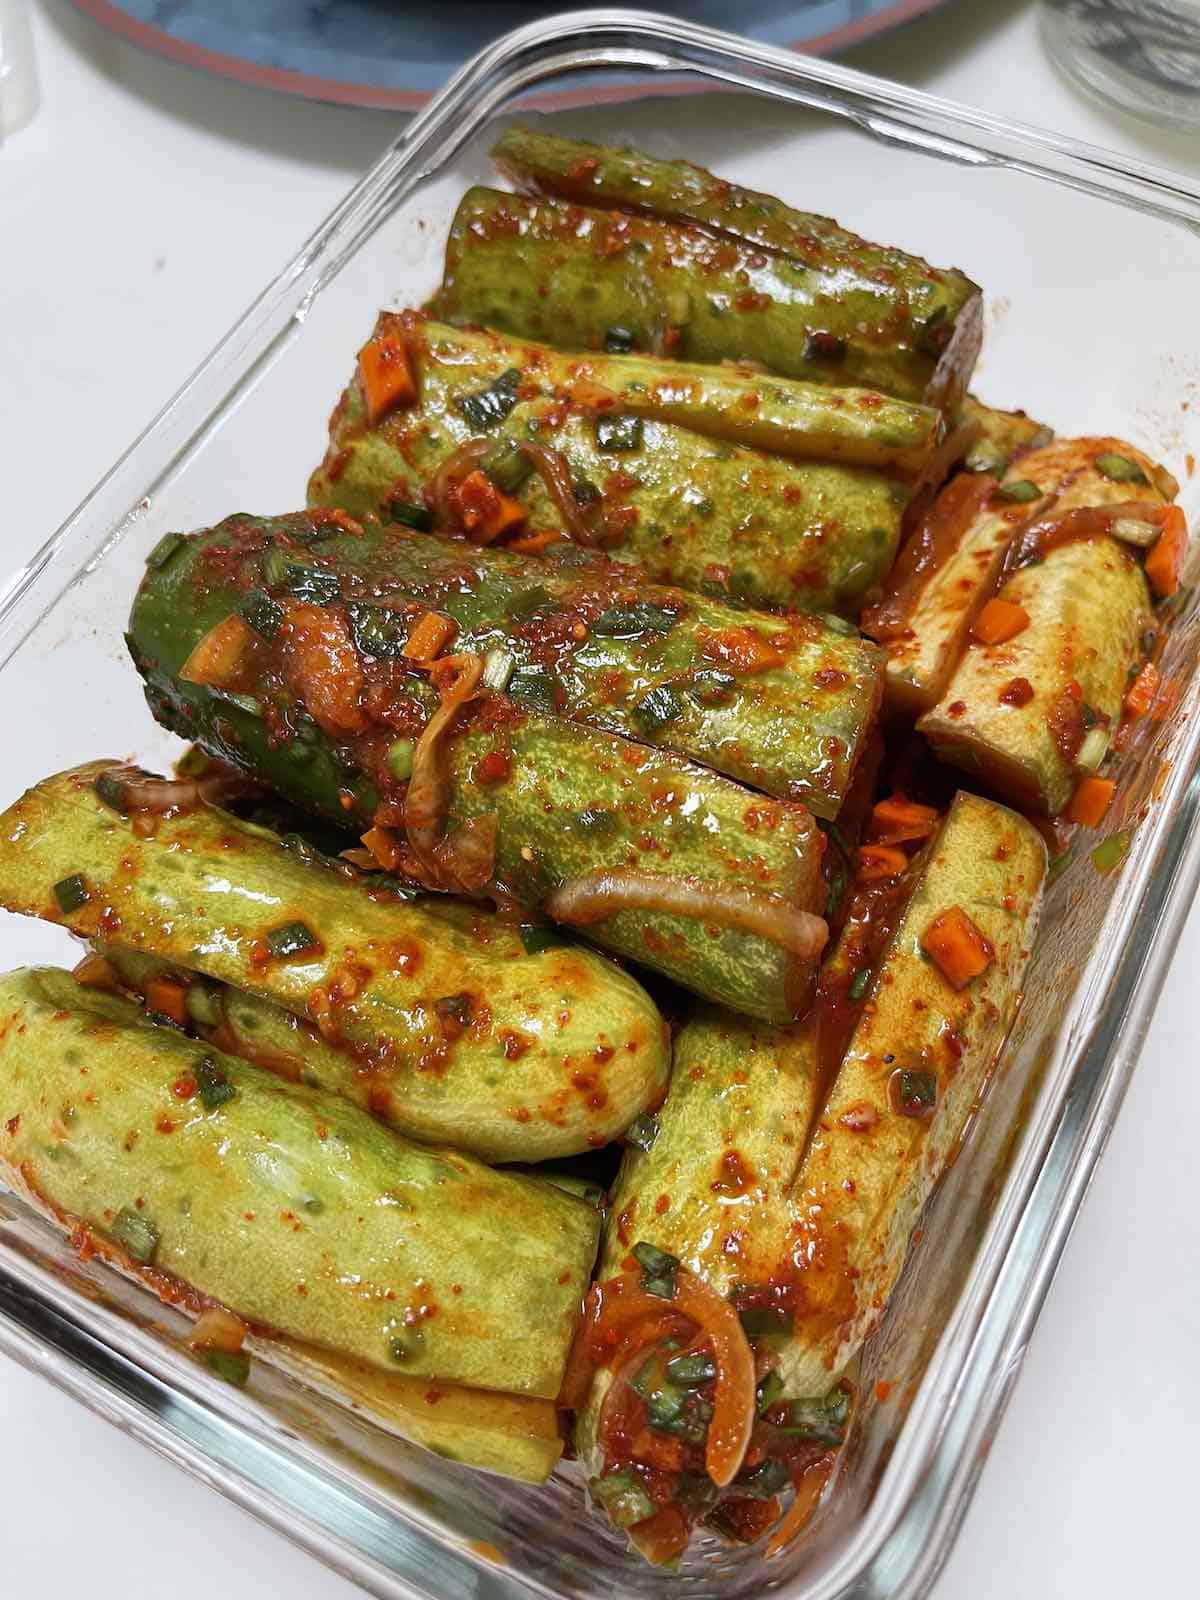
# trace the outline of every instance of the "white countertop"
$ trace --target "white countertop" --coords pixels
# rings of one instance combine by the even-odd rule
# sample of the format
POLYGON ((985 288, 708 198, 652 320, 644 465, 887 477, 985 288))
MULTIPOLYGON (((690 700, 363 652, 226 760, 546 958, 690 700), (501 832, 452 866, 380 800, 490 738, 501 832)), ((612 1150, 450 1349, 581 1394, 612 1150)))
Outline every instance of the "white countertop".
MULTIPOLYGON (((135 51, 84 21, 60 0, 42 0, 33 17, 44 104, 35 122, 0 149, 0 459, 5 469, 2 568, 17 564, 61 521, 390 137, 397 118, 301 102, 198 75, 135 51)), ((1051 1293, 990 1461, 936 1594, 943 1600, 1116 1600, 1144 1590, 1163 1600, 1195 1596, 1200 1588, 1189 1536, 1200 1507, 1193 1429, 1199 1431, 1200 1212, 1192 1185, 1200 1101, 1191 987, 1200 959, 1200 918, 1191 919, 1125 1107, 1051 1293)), ((353 1587, 10 1362, 0 1362, 0 1591, 15 1596, 163 1596, 178 1600, 253 1600, 273 1591, 314 1600, 349 1600, 353 1587)), ((853 64, 953 98, 1063 131, 1200 178, 1200 144, 1102 111, 1062 83, 1044 59, 1030 8, 1012 0, 961 0, 958 6, 853 52, 853 64)), ((635 112, 651 138, 659 107, 635 112)))

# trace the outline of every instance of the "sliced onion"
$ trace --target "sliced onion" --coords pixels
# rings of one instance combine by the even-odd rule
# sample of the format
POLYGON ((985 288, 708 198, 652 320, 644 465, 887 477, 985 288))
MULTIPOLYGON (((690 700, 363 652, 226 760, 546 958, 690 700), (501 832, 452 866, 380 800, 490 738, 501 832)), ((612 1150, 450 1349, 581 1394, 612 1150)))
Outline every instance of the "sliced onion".
POLYGON ((457 508, 454 502, 454 493, 463 479, 473 470, 494 445, 494 441, 486 438, 477 438, 466 441, 448 456, 438 469, 430 486, 436 525, 443 529, 460 526, 457 508))
MULTIPOLYGON (((562 453, 546 445, 528 440, 513 440, 513 444, 535 468, 558 512, 565 529, 575 542, 590 546, 600 543, 599 506, 582 507, 575 497, 570 467, 562 453)), ((431 487, 436 523, 442 529, 460 527, 460 520, 454 498, 456 488, 494 446, 495 440, 478 438, 467 441, 446 458, 436 472, 431 487)))
POLYGON ((594 869, 566 880, 545 901, 544 910, 557 921, 580 926, 603 921, 625 910, 649 911, 690 918, 710 925, 754 934, 806 961, 817 959, 828 940, 828 926, 823 918, 791 905, 779 895, 734 887, 723 887, 691 877, 682 877, 636 869, 594 869))
POLYGON ((121 806, 126 812, 146 812, 158 814, 177 809, 191 809, 201 803, 216 805, 236 796, 258 793, 262 787, 257 782, 222 765, 198 778, 167 779, 148 774, 133 766, 108 768, 101 776, 120 786, 121 806))
POLYGON ((443 658, 437 664, 436 678, 441 700, 417 741, 413 754, 412 773, 404 803, 404 816, 407 839, 428 888, 457 887, 453 882, 446 884, 444 865, 437 852, 448 800, 448 783, 444 768, 443 740, 460 709, 477 695, 484 665, 479 655, 466 653, 443 658))

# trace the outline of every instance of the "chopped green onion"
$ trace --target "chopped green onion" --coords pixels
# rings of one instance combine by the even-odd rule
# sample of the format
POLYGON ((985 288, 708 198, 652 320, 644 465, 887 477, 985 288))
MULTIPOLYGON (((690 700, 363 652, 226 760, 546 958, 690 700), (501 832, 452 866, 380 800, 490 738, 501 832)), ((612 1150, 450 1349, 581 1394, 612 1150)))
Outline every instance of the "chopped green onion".
POLYGON ((149 1264, 155 1256, 159 1241, 158 1230, 151 1221, 134 1208, 124 1207, 117 1212, 110 1230, 112 1238, 123 1247, 130 1257, 143 1264, 149 1264))
POLYGON ((776 1407, 768 1420, 782 1432, 818 1443, 833 1446, 843 1443, 850 1407, 850 1395, 845 1389, 839 1388, 827 1396, 787 1401, 776 1407))
POLYGON ((938 1094, 938 1080, 935 1073, 905 1069, 897 1069, 889 1080, 894 1108, 900 1114, 919 1118, 929 1116, 936 1109, 938 1094))
POLYGON ((504 439, 499 441, 480 458, 479 467, 494 485, 502 492, 511 495, 520 488, 533 472, 533 465, 524 451, 514 440, 504 439))
POLYGON ((1008 454, 992 441, 981 438, 971 445, 963 461, 964 468, 969 472, 998 474, 1004 471, 1008 464, 1008 454))
POLYGON ((472 428, 486 430, 497 426, 507 418, 517 403, 517 391, 521 381, 521 374, 516 368, 510 368, 498 377, 486 388, 456 399, 456 407, 472 428))
POLYGON ((669 1384, 654 1389, 646 1400, 647 1425, 655 1431, 680 1438, 690 1443, 699 1444, 703 1442, 714 1409, 712 1403, 694 1390, 682 1389, 669 1384))
POLYGON ((777 1458, 768 1457, 755 1466, 740 1472, 730 1487, 730 1492, 736 1496, 758 1500, 768 1500, 773 1498, 789 1485, 791 1480, 785 1464, 777 1458))
POLYGON ((1024 479, 1001 485, 996 492, 997 497, 1010 502, 1019 503, 1025 503, 1041 497, 1043 492, 1039 486, 1031 480, 1024 479))
POLYGON ((633 331, 623 326, 615 325, 607 329, 604 338, 604 348, 607 353, 620 354, 627 354, 633 349, 635 342, 635 336, 633 331))
POLYGON ((62 914, 69 914, 79 909, 90 900, 91 894, 82 874, 74 874, 55 883, 52 891, 62 914))
POLYGON ((386 763, 391 776, 399 782, 406 782, 411 778, 415 749, 415 741, 407 738, 400 738, 393 741, 389 746, 386 757, 386 763))
POLYGON ((218 1026, 222 1019, 222 1013, 219 986, 211 986, 197 976, 188 986, 186 993, 186 1008, 188 1015, 193 1022, 201 1026, 218 1026))
POLYGON ((853 1001, 857 1001, 863 998, 870 984, 872 973, 870 966, 858 970, 855 974, 849 987, 849 998, 853 1001))
POLYGON ((283 620, 283 608, 263 590, 255 588, 247 592, 238 608, 239 615, 247 622, 252 629, 266 639, 273 639, 283 620))
POLYGON ((553 716, 557 709, 554 679, 549 672, 539 667, 526 666, 516 669, 510 678, 507 691, 511 699, 527 710, 553 716))
POLYGON ((1136 518, 1122 517, 1114 520, 1109 527, 1112 536, 1125 543, 1137 548, 1146 549, 1153 545, 1161 535, 1161 528, 1155 523, 1136 518))
POLYGON ((772 1369, 765 1376, 758 1385, 756 1393, 756 1415, 761 1417, 778 1402, 783 1392, 783 1384, 778 1372, 772 1369))
POLYGON ((749 1306, 738 1310, 739 1319, 746 1336, 751 1339, 763 1337, 789 1337, 794 1330, 794 1314, 790 1309, 773 1306, 749 1306))
POLYGON ((286 580, 290 563, 281 549, 272 547, 265 552, 260 561, 260 575, 264 584, 270 588, 277 588, 282 586, 286 580))
POLYGON ((431 531, 433 526, 433 515, 426 507, 394 496, 385 506, 386 514, 391 521, 418 531, 427 532, 431 531))
POLYGON ((352 601, 346 608, 354 644, 360 653, 374 658, 397 659, 402 658, 409 631, 409 621, 400 613, 387 607, 352 601))
POLYGON ((652 688, 636 702, 634 709, 635 718, 642 730, 648 734, 655 734, 683 714, 684 705, 680 696, 671 686, 663 684, 652 688))
POLYGON ((641 1285, 646 1292, 664 1299, 673 1299, 676 1291, 676 1281, 680 1263, 676 1257, 659 1249, 649 1242, 642 1241, 634 1245, 632 1254, 642 1268, 641 1285))
POLYGON ((1106 452, 1095 458, 1094 465, 1098 472, 1111 481, 1120 482, 1130 482, 1146 485, 1149 481, 1145 473, 1138 463, 1130 458, 1115 452, 1106 452))
POLYGON ((686 686, 686 692, 699 705, 712 706, 728 703, 737 690, 737 680, 734 676, 716 669, 700 669, 692 672, 686 686))
POLYGON ((271 956, 279 959, 288 958, 319 948, 319 940, 309 927, 302 921, 297 920, 282 925, 269 931, 266 936, 266 943, 271 956))
POLYGON ((623 1137, 625 1143, 643 1151, 650 1151, 659 1131, 659 1120, 653 1113, 643 1113, 634 1120, 625 1131, 623 1137))
POLYGON ((511 651, 496 646, 485 655, 481 681, 484 687, 490 690, 501 692, 506 691, 515 667, 515 657, 511 651))
POLYGON ((1107 728, 1096 725, 1087 732, 1077 755, 1075 765, 1084 772, 1093 773, 1097 771, 1107 755, 1110 741, 1110 736, 1107 728))
POLYGON ((525 952, 530 955, 539 954, 547 949, 562 946, 567 942, 561 933, 554 927, 544 924, 537 925, 519 925, 518 932, 525 952))
POLYGON ((203 1356, 206 1365, 220 1378, 239 1388, 245 1387, 250 1374, 250 1357, 243 1351, 233 1352, 218 1350, 206 1350, 203 1356))
POLYGON ((146 558, 146 566, 156 570, 164 567, 185 543, 185 536, 178 532, 168 532, 156 544, 146 558))
POLYGON ((320 606, 336 603, 341 597, 341 581, 338 573, 330 570, 288 562, 283 582, 287 592, 300 601, 320 606))
POLYGON ((1091 853, 1092 864, 1103 874, 1107 874, 1120 866, 1129 850, 1132 837, 1130 830, 1122 828, 1106 838, 1091 853))
POLYGON ((554 607, 554 600, 543 584, 534 584, 512 597, 508 604, 508 612, 511 617, 522 621, 527 620, 543 609, 554 607))
POLYGON ((591 1481, 589 1487, 592 1498, 604 1509, 613 1525, 619 1528, 631 1527, 654 1516, 658 1508, 646 1489, 628 1468, 591 1481))
POLYGON ((597 448, 603 451, 616 452, 635 452, 643 446, 643 422, 640 416, 632 414, 616 415, 601 415, 596 418, 594 429, 597 448))
POLYGON ((717 1371, 716 1364, 712 1356, 704 1352, 694 1352, 673 1357, 666 1363, 665 1372, 671 1383, 686 1388, 703 1386, 716 1379, 717 1371))
POLYGON ((193 1071, 201 1101, 207 1110, 213 1110, 235 1097, 236 1090, 213 1056, 205 1055, 194 1064, 193 1071))
POLYGON ((590 624, 590 632, 601 637, 629 637, 651 631, 663 634, 669 633, 679 620, 677 614, 663 607, 647 602, 637 602, 632 604, 611 606, 590 624))

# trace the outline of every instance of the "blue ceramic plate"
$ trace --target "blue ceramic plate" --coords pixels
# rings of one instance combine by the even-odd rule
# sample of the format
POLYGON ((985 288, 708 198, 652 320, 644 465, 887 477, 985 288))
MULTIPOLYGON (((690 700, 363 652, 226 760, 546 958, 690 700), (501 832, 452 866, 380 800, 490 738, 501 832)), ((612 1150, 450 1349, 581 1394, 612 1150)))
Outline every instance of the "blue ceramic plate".
MULTIPOLYGON (((440 0, 414 8, 398 0, 235 0, 73 0, 79 10, 146 49, 200 69, 293 94, 349 104, 405 110, 419 107, 483 43, 520 24, 565 7, 519 0, 440 0)), ((816 55, 835 51, 929 11, 943 0, 694 0, 660 1, 655 7, 706 25, 741 32, 758 41, 800 48, 816 55)))

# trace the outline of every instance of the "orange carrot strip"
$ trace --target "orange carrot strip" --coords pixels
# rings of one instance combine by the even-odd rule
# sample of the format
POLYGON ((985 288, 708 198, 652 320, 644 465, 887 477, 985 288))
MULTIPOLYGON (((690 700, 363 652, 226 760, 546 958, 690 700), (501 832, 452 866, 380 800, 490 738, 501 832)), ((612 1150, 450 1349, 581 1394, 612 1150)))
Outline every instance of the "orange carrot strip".
POLYGON ((1126 694, 1124 702, 1124 709, 1129 716, 1136 717, 1146 714, 1154 703, 1161 683, 1161 674, 1157 666, 1148 661, 1142 667, 1126 694))
POLYGON ((1111 779, 1088 776, 1080 780, 1075 789, 1067 810, 1067 820, 1085 827, 1095 827, 1099 825, 1108 810, 1115 792, 1115 782, 1111 779))
POLYGON ((459 517, 463 527, 475 543, 490 543, 526 520, 526 510, 520 502, 503 492, 480 470, 474 470, 458 485, 455 496, 459 517))
POLYGON ((705 1466, 709 1477, 719 1488, 728 1485, 740 1470, 754 1426, 756 1382, 753 1353, 734 1306, 698 1276, 683 1268, 678 1271, 673 1305, 691 1319, 708 1337, 717 1371, 713 1393, 713 1411, 705 1446, 705 1466))
POLYGON ((752 675, 782 666, 785 658, 774 642, 752 627, 733 625, 708 634, 701 639, 701 649, 705 656, 741 675, 752 675))
POLYGON ((450 617, 434 612, 425 612, 413 625, 402 652, 405 657, 416 662, 430 662, 436 658, 457 634, 457 625, 450 617))
POLYGON ((1188 542, 1188 533, 1185 516, 1180 506, 1167 506, 1164 516, 1162 532, 1146 558, 1145 569, 1147 579, 1154 594, 1161 599, 1176 593, 1179 586, 1181 569, 1188 542))
POLYGON ((232 614, 210 630, 197 642, 180 670, 179 676, 186 681, 206 686, 232 690, 238 687, 239 677, 248 656, 255 646, 257 637, 247 623, 238 615, 232 614))
POLYGON ((856 877, 863 882, 874 882, 897 876, 907 869, 908 858, 903 851, 890 845, 876 844, 867 844, 859 847, 856 877))
POLYGON ((986 602, 972 626, 972 635, 976 642, 988 646, 1004 643, 1020 634, 1029 624, 1029 614, 1022 606, 994 597, 986 602))
POLYGON ((807 1467, 796 1482, 793 1504, 772 1532, 766 1546, 766 1554, 772 1557, 784 1549, 807 1524, 815 1511, 836 1463, 837 1452, 829 1452, 807 1467))
POLYGON ((418 396, 406 348, 400 339, 381 334, 367 343, 359 353, 358 366, 366 403, 367 423, 373 426, 397 406, 412 404, 418 396))
POLYGON ((935 917, 921 936, 920 944, 955 990, 960 990, 985 971, 995 958, 995 950, 991 943, 961 907, 952 906, 935 917))
POLYGON ((939 812, 935 808, 907 800, 903 795, 895 794, 878 802, 872 810, 872 833, 882 842, 891 844, 927 838, 937 824, 939 812))
POLYGON ((180 1026, 185 1026, 188 1020, 188 1014, 186 1000, 188 985, 180 979, 169 976, 159 976, 149 979, 146 984, 145 997, 147 1009, 165 1015, 180 1026))

